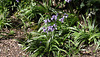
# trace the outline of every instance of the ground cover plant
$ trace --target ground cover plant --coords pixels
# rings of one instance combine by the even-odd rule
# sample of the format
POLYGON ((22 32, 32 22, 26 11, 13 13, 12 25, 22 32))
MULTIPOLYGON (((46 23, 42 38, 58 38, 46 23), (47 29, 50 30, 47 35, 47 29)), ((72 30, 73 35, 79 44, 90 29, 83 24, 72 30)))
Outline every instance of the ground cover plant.
MULTIPOLYGON (((1 40, 5 38, 8 39, 14 38, 18 33, 14 31, 19 30, 22 36, 20 37, 17 36, 17 41, 21 44, 22 48, 23 51, 27 53, 28 56, 33 57, 82 57, 82 54, 84 57, 84 53, 87 54, 94 53, 100 50, 100 27, 99 19, 100 5, 100 1, 98 0, 92 1, 94 0, 11 0, 5 1, 7 0, 1 0, 0 3, 0 38, 1 40), (95 46, 95 48, 91 51, 90 52, 87 48, 91 46, 95 46), (6 29, 10 30, 10 32, 4 32, 5 28, 6 29), (13 35, 14 37, 12 37, 13 35), (13 30, 14 29, 16 30, 13 30), (5 37, 6 36, 8 37, 5 37)), ((92 55, 95 56, 99 56, 97 55, 92 55)))

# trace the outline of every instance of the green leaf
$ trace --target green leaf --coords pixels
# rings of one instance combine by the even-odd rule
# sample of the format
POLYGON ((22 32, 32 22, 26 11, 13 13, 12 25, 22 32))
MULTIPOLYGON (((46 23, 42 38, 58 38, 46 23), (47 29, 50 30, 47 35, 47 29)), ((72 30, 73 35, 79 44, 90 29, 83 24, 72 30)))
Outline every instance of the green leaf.
POLYGON ((38 2, 35 3, 39 4, 44 10, 47 10, 43 5, 38 2))
POLYGON ((77 32, 77 29, 73 27, 66 27, 71 30, 76 30, 77 32))
POLYGON ((58 46, 54 45, 52 45, 52 47, 56 47, 59 51, 63 51, 63 52, 67 53, 67 51, 59 48, 58 46))
POLYGON ((89 39, 89 41, 96 37, 100 37, 100 33, 96 33, 92 35, 91 36, 89 39))
POLYGON ((51 38, 47 41, 46 46, 44 52, 46 52, 50 46, 50 44, 51 38))
POLYGON ((65 39, 69 37, 71 32, 69 32, 65 38, 64 37, 63 41, 67 40, 65 39))
POLYGON ((46 48, 44 46, 40 46, 40 47, 35 50, 34 49, 34 54, 32 54, 33 57, 37 57, 40 53, 40 51, 38 50, 46 48))
POLYGON ((37 40, 41 38, 46 38, 46 35, 41 35, 39 36, 31 38, 34 40, 37 40))
POLYGON ((53 39, 53 41, 59 45, 59 42, 57 40, 53 39))

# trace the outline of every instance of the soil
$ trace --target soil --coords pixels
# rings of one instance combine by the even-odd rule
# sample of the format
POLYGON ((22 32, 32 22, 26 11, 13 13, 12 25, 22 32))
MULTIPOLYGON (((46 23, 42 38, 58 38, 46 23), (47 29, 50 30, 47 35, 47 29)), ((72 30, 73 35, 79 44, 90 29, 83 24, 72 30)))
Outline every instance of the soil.
POLYGON ((26 55, 25 52, 20 48, 22 48, 18 43, 16 40, 12 39, 9 39, 5 40, 0 40, 0 57, 24 57, 22 56, 28 57, 27 53, 26 55))
MULTIPOLYGON (((21 44, 18 44, 20 43, 16 40, 22 39, 26 37, 24 34, 24 31, 19 29, 18 30, 14 29, 12 29, 10 30, 5 28, 6 29, 4 29, 1 31, 0 32, 6 32, 6 33, 0 33, 1 34, 4 36, 2 37, 0 37, 0 57, 29 57, 27 53, 26 52, 22 50, 22 48, 21 44), (15 33, 12 35, 8 35, 7 33, 10 33, 11 30, 13 30, 15 33)), ((28 29, 28 31, 29 31, 29 30, 28 29)))
POLYGON ((86 50, 85 51, 81 51, 80 54, 80 55, 74 57, 100 57, 100 50, 98 49, 99 50, 95 50, 97 46, 93 44, 93 45, 86 47, 85 48, 86 50))
MULTIPOLYGON (((12 29, 10 30, 5 28, 6 29, 4 29, 1 31, 0 32, 2 32, 10 33, 11 30, 13 30, 15 32, 14 35, 10 35, 3 33, 3 34, 5 37, 0 37, 0 57, 29 57, 29 55, 24 51, 23 51, 22 47, 17 40, 18 39, 22 39, 26 37, 24 33, 24 30, 18 29, 12 29)), ((100 57, 100 50, 98 50, 94 52, 93 53, 94 49, 95 51, 96 45, 94 45, 84 48, 88 50, 86 51, 81 52, 81 54, 79 55, 73 56, 76 57, 100 57)), ((30 29, 28 29, 28 32, 33 31, 30 29)), ((0 33, 1 35, 2 33, 0 33)))

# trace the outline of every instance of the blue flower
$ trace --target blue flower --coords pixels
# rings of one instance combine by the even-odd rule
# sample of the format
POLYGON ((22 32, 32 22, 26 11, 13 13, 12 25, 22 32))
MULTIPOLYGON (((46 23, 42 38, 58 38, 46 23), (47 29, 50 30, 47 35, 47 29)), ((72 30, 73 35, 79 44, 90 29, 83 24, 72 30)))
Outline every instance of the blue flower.
POLYGON ((53 15, 51 19, 51 20, 55 19, 56 22, 58 14, 57 12, 57 15, 53 15))
POLYGON ((62 19, 59 19, 59 21, 62 21, 62 19))
POLYGON ((46 32, 45 26, 43 29, 43 32, 46 32))
POLYGON ((62 18, 58 20, 61 21, 63 23, 64 22, 64 18, 62 18))
POLYGON ((52 28, 51 31, 54 31, 54 28, 52 28))
POLYGON ((43 29, 43 32, 46 32, 46 29, 43 29))
POLYGON ((55 20, 57 20, 57 15, 55 15, 55 20))
POLYGON ((50 28, 53 28, 53 26, 50 26, 50 28))
POLYGON ((53 20, 53 18, 50 19, 53 20))
POLYGON ((57 30, 57 25, 55 24, 53 25, 56 30, 57 30))
POLYGON ((52 21, 55 17, 55 16, 54 14, 51 19, 52 21))
POLYGON ((19 0, 16 0, 16 2, 19 2, 19 0))
POLYGON ((47 23, 47 20, 44 20, 44 23, 47 23))
POLYGON ((48 26, 48 31, 54 31, 54 30, 53 26, 48 26))
POLYGON ((51 29, 50 25, 48 28, 48 31, 52 30, 51 29))
POLYGON ((56 27, 58 25, 55 24, 52 26, 56 27))
POLYGON ((48 22, 52 22, 48 19, 47 20, 48 22))
POLYGON ((58 25, 54 24, 51 26, 46 27, 48 28, 43 27, 43 32, 47 32, 46 33, 54 31, 56 29, 57 30, 56 26, 57 28, 57 26, 58 25))

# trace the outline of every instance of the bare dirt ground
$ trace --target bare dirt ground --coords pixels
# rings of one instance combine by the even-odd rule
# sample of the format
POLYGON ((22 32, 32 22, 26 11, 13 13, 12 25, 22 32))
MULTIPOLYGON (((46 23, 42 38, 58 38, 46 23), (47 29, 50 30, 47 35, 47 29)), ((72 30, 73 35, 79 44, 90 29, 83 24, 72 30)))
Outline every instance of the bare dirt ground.
POLYGON ((96 46, 97 45, 93 45, 85 48, 87 50, 84 52, 82 52, 82 56, 80 57, 100 57, 100 50, 96 50, 95 52, 96 46))
MULTIPOLYGON (((16 33, 12 36, 9 36, 9 38, 7 34, 3 33, 4 37, 1 37, 0 40, 0 57, 30 57, 25 53, 26 52, 22 50, 22 46, 20 45, 16 39, 21 39, 25 37, 24 33, 22 32, 24 31, 13 29, 12 30, 16 33)), ((7 29, 3 29, 2 32, 10 33, 9 32, 11 31, 7 29)))
POLYGON ((23 48, 17 44, 19 43, 13 39, 9 39, 7 40, 0 40, 0 57, 24 57, 22 56, 28 57, 27 53, 26 55, 25 53, 24 50, 23 52, 21 48, 23 48))

